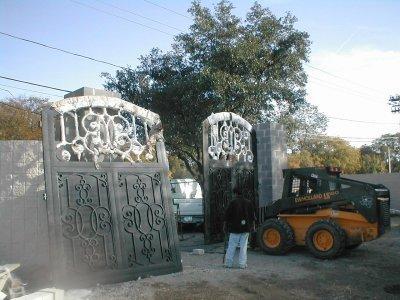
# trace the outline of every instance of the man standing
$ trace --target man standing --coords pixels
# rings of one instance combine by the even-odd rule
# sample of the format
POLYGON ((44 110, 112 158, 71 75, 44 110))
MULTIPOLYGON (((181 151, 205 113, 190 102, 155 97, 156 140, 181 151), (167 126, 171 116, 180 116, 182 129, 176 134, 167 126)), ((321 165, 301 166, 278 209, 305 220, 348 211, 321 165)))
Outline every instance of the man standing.
POLYGON ((247 248, 249 233, 254 227, 255 218, 254 207, 251 202, 247 200, 243 197, 242 192, 238 187, 235 187, 233 191, 234 195, 234 200, 230 202, 226 210, 224 228, 228 230, 229 234, 229 240, 228 247, 225 258, 225 267, 232 268, 236 248, 240 246, 239 259, 239 268, 243 269, 247 267, 247 248))

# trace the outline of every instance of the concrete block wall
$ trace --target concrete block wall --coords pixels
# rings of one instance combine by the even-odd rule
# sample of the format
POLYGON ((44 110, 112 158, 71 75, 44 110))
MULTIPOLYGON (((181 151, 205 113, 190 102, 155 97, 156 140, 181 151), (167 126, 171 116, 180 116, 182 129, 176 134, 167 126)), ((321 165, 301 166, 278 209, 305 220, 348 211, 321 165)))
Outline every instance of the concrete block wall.
POLYGON ((21 267, 20 272, 27 273, 34 273, 37 269, 41 272, 47 268, 49 261, 49 251, 47 219, 46 203, 43 197, 45 189, 42 143, 41 141, 0 141, 0 264, 9 263, 21 263, 21 267))
POLYGON ((255 132, 256 142, 256 172, 259 207, 263 207, 272 202, 280 198, 282 193, 283 183, 282 169, 287 168, 287 158, 286 135, 284 128, 281 124, 269 123, 258 124, 253 127, 255 132))

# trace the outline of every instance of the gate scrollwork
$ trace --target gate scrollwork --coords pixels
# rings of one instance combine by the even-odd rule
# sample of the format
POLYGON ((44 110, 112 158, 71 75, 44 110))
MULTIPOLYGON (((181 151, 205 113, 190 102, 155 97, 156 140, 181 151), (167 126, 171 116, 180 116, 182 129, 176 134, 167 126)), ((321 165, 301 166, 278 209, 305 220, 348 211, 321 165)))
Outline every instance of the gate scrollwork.
POLYGON ((60 141, 56 144, 57 152, 57 157, 62 161, 80 160, 89 161, 93 161, 97 167, 98 162, 107 160, 111 161, 120 160, 120 161, 139 162, 143 160, 150 161, 154 159, 154 143, 160 137, 161 125, 158 115, 154 114, 135 105, 116 98, 99 98, 95 99, 88 97, 79 97, 79 102, 74 98, 66 99, 58 102, 52 106, 59 114, 59 125, 60 129, 59 136, 60 141))
POLYGON ((208 153, 213 160, 226 160, 233 156, 237 161, 252 162, 254 158, 251 145, 251 134, 252 126, 242 118, 234 113, 223 112, 221 113, 213 114, 207 118, 210 125, 209 139, 210 143, 208 149, 208 153))

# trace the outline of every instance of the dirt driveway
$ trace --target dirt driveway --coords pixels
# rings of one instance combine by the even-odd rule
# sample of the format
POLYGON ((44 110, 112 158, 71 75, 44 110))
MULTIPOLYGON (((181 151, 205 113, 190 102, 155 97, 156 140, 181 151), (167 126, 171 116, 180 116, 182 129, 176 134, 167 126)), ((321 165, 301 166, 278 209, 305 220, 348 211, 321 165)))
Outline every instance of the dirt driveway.
MULTIPOLYGON (((335 260, 320 260, 313 257, 304 249, 300 248, 294 249, 286 256, 277 257, 265 255, 258 251, 249 251, 248 260, 249 268, 245 270, 235 269, 226 269, 222 267, 222 249, 215 247, 211 253, 207 253, 203 256, 196 256, 186 252, 182 252, 183 272, 179 273, 149 278, 118 284, 98 286, 88 291, 85 299, 209 299, 349 299, 400 299, 400 227, 396 226, 390 233, 375 241, 367 243, 335 260)), ((70 291, 66 294, 75 299, 80 291, 70 291)))

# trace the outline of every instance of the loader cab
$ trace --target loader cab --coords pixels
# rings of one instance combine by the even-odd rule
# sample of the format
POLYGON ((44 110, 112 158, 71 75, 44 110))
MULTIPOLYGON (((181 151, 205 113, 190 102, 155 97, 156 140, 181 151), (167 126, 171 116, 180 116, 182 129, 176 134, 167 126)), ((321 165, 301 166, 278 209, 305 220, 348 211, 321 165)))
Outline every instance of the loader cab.
POLYGON ((297 206, 310 200, 314 200, 318 201, 318 197, 323 193, 338 191, 343 188, 340 182, 339 175, 340 177, 340 169, 331 167, 326 168, 312 168, 288 169, 283 171, 285 181, 284 182, 284 187, 282 195, 282 199, 286 199, 286 200, 282 207, 289 206, 297 206))
POLYGON ((322 180, 321 176, 317 173, 315 168, 303 168, 301 169, 284 170, 284 179, 285 177, 284 185, 283 198, 291 198, 303 196, 321 192, 328 188, 326 181, 322 180))

